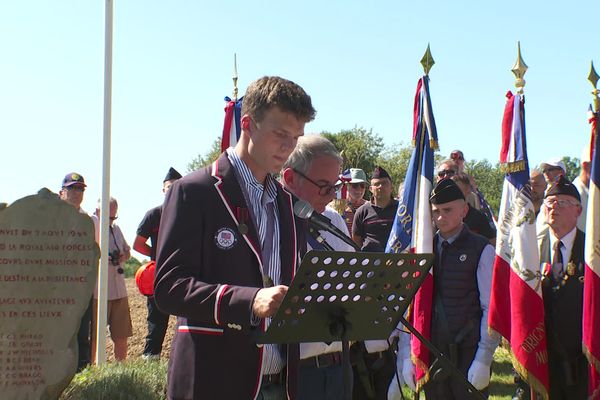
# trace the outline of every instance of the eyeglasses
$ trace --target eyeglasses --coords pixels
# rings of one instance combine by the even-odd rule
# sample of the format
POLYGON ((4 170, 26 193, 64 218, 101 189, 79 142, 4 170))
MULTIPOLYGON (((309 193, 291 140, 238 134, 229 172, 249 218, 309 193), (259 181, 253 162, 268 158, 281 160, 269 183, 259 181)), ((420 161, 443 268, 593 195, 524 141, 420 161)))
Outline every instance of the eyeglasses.
POLYGON ((451 177, 455 175, 457 173, 453 170, 440 170, 442 171, 438 171, 437 174, 438 177, 451 177))
POLYGON ((579 203, 574 201, 555 199, 545 199, 543 203, 547 206, 546 207, 550 208, 556 205, 560 208, 564 208, 570 206, 575 206, 579 205, 579 203))
POLYGON ((81 186, 73 186, 75 185, 71 186, 64 187, 62 188, 68 191, 74 191, 83 192, 85 191, 85 187, 81 186))
POLYGON ((301 172, 295 169, 292 169, 293 171, 301 176, 319 188, 319 195, 324 196, 330 195, 341 188, 342 183, 332 185, 328 183, 324 183, 320 184, 314 181, 301 172))

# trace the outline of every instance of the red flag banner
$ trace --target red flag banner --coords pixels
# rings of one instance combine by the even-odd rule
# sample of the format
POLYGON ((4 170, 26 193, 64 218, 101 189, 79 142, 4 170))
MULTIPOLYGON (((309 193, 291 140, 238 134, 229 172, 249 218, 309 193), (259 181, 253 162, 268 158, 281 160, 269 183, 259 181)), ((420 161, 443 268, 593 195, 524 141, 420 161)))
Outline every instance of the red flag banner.
POLYGON ((536 238, 535 215, 531 197, 525 135, 524 101, 521 95, 508 92, 502 127, 502 148, 500 158, 503 167, 506 172, 498 222, 498 233, 488 321, 489 329, 498 333, 509 343, 513 357, 513 366, 542 398, 548 399, 549 382, 544 311, 541 287, 540 256, 536 238))

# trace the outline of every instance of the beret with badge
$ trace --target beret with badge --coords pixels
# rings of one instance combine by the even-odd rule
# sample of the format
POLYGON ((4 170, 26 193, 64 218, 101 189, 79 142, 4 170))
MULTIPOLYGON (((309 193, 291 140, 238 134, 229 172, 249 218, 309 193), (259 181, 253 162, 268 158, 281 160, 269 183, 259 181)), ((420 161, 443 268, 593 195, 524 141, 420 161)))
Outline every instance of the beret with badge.
POLYGON ((581 198, 579 192, 575 186, 567 179, 563 176, 560 176, 557 182, 555 182, 546 190, 544 198, 554 195, 567 195, 575 198, 579 202, 581 202, 581 198))
POLYGON ((391 180, 391 176, 388 173, 384 168, 380 166, 376 166, 372 174, 371 178, 374 179, 378 179, 387 178, 391 180))
POLYGON ((442 204, 450 202, 456 200, 460 199, 465 200, 463 193, 455 182, 451 179, 442 179, 436 184, 431 193, 429 200, 431 204, 442 204))

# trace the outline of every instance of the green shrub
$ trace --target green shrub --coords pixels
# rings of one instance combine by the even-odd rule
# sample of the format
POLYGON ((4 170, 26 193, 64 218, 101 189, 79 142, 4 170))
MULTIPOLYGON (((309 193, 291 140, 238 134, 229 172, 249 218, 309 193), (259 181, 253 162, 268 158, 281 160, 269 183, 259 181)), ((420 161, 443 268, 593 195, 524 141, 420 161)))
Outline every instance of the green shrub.
MULTIPOLYGON (((124 274, 126 278, 130 278, 134 276, 137 270, 142 263, 137 259, 134 257, 130 257, 126 262, 124 266, 123 265, 124 273, 124 274)), ((144 263, 148 261, 146 260, 145 259, 144 263)))
POLYGON ((60 400, 162 400, 166 399, 166 379, 167 361, 145 361, 141 359, 117 363, 108 363, 101 366, 89 366, 74 377, 70 384, 61 395, 60 400))

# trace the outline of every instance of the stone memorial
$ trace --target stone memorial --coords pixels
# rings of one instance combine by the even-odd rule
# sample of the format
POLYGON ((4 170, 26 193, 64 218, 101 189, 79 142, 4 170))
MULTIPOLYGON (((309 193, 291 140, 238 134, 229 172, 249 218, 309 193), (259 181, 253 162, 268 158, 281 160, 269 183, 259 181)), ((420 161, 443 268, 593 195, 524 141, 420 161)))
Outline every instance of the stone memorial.
POLYGON ((20 399, 57 399, 75 375, 78 357, 77 334, 81 318, 86 309, 94 289, 98 268, 99 250, 94 238, 94 226, 90 216, 81 213, 47 189, 42 189, 35 195, 25 197, 0 210, 0 398, 5 400, 20 399))

